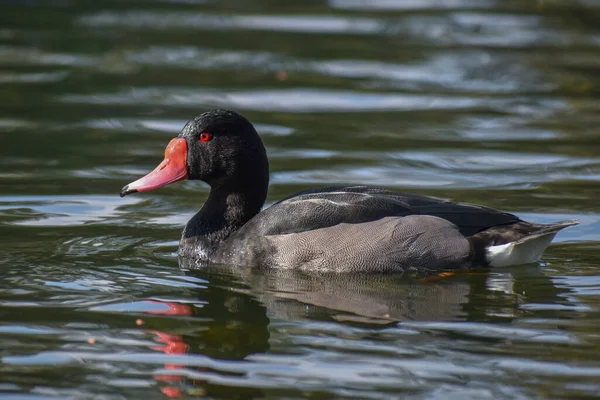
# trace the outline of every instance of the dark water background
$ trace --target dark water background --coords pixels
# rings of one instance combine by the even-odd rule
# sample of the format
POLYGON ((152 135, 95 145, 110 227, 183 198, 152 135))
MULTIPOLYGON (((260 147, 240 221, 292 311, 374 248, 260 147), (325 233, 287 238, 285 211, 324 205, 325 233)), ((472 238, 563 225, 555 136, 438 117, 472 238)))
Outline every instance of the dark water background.
POLYGON ((119 0, 0 0, 0 398, 10 399, 254 398, 511 398, 590 398, 600 395, 600 1, 388 0, 271 1, 119 0), (272 169, 271 202, 301 189, 339 183, 369 184, 495 206, 541 223, 577 217, 582 223, 561 233, 539 264, 431 280, 401 277, 300 276, 225 269, 182 271, 174 254, 182 226, 205 199, 208 187, 190 181, 147 194, 118 198, 120 187, 155 167, 169 139, 195 114, 217 106, 236 109, 255 122, 268 148, 272 169))

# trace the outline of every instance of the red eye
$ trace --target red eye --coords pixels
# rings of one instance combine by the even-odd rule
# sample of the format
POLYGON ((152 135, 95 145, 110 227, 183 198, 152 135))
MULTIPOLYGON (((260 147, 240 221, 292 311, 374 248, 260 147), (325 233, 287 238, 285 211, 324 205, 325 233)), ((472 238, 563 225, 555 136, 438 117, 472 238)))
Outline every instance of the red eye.
POLYGON ((206 142, 212 139, 212 135, 211 134, 207 132, 204 132, 200 134, 199 139, 200 141, 205 142, 206 142))

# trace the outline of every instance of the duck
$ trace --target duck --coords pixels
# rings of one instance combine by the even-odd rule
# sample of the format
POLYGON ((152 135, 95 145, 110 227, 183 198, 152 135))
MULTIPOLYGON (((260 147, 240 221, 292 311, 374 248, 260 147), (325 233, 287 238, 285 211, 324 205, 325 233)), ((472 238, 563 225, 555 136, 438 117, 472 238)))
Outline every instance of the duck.
POLYGON ((120 196, 150 191, 185 179, 202 181, 210 186, 210 193, 201 208, 185 225, 179 245, 178 256, 193 260, 197 265, 224 264, 242 267, 287 269, 309 272, 393 273, 398 272, 455 270, 511 266, 537 262, 559 230, 579 223, 575 219, 547 224, 527 222, 512 214, 484 206, 367 186, 332 186, 306 190, 289 196, 263 209, 269 185, 269 163, 265 147, 253 124, 239 113, 222 108, 202 113, 187 123, 176 138, 172 139, 166 147, 163 160, 153 171, 122 188, 120 196))

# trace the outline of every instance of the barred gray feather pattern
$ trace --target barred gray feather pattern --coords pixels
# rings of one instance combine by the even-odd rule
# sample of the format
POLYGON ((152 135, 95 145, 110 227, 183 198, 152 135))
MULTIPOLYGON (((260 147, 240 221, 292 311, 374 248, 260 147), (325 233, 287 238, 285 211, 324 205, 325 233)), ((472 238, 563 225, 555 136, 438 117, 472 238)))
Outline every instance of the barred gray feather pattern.
POLYGON ((340 224, 326 228, 317 229, 307 232, 267 236, 269 247, 277 250, 272 256, 270 266, 293 268, 308 271, 366 272, 400 272, 410 270, 437 270, 467 266, 470 253, 470 244, 453 224, 440 218, 431 216, 409 216, 405 217, 388 217, 362 224, 340 224))

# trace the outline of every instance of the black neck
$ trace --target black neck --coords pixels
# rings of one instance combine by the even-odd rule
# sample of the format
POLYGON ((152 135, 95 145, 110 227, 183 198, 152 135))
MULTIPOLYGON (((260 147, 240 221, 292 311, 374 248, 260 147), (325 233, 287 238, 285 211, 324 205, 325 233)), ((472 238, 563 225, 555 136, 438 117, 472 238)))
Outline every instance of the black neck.
POLYGON ((268 174, 266 178, 248 177, 240 184, 233 186, 224 185, 211 188, 209 196, 203 206, 187 224, 183 233, 183 238, 199 237, 211 243, 215 243, 224 240, 241 227, 259 212, 266 198, 268 183, 268 174))

